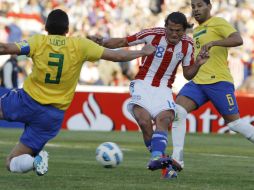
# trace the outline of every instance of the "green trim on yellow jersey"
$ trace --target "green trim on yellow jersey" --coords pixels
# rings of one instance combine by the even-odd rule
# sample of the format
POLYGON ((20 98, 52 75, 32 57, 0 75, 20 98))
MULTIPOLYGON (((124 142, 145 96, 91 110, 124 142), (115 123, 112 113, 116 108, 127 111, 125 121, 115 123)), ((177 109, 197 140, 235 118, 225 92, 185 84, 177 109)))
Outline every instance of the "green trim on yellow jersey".
MULTIPOLYGON (((193 80, 196 84, 210 84, 215 83, 221 81, 225 81, 233 83, 233 79, 230 73, 227 60, 228 56, 228 49, 225 47, 214 46, 209 50, 210 57, 206 63, 202 65, 197 74, 193 80)), ((211 18, 194 29, 193 38, 194 36, 195 58, 201 49, 202 46, 210 42, 224 39, 228 37, 228 36, 236 31, 227 21, 222 18, 216 17, 211 17, 211 18)))
POLYGON ((201 35, 206 33, 207 31, 208 30, 204 29, 200 31, 195 34, 194 35, 193 37, 195 38, 200 36, 201 35))
POLYGON ((24 82, 24 90, 35 100, 41 104, 46 105, 51 105, 65 111, 69 106, 73 98, 82 66, 85 61, 96 61, 100 59, 103 53, 104 48, 85 38, 72 37, 68 37, 56 35, 35 35, 27 40, 30 47, 30 51, 29 55, 32 59, 34 64, 32 72, 24 82))

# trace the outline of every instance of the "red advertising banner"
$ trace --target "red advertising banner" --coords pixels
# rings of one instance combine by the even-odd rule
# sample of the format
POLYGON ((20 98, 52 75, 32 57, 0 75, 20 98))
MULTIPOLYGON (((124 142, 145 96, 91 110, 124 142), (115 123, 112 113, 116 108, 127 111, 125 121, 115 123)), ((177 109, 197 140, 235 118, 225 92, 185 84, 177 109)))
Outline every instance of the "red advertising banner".
POLYGON ((90 130, 109 131, 113 130, 122 131, 128 130, 129 131, 135 131, 139 129, 134 120, 127 110, 127 103, 130 97, 128 93, 119 93, 83 92, 76 92, 73 102, 69 108, 66 112, 63 127, 70 130, 90 130))
MULTIPOLYGON (((106 131, 110 131, 114 130, 119 131, 135 131, 139 129, 134 119, 127 110, 127 104, 130 99, 129 93, 95 92, 76 92, 74 99, 70 107, 66 112, 63 124, 63 129, 74 130, 83 130, 106 131)), ((187 130, 192 133, 200 132, 201 133, 224 133, 229 132, 228 127, 226 127, 223 119, 212 105, 211 103, 207 103, 201 107, 197 110, 189 114, 187 118, 187 130)), ((254 97, 242 96, 237 96, 237 99, 241 116, 245 120, 250 123, 254 123, 254 109, 251 107, 254 106, 254 97)))

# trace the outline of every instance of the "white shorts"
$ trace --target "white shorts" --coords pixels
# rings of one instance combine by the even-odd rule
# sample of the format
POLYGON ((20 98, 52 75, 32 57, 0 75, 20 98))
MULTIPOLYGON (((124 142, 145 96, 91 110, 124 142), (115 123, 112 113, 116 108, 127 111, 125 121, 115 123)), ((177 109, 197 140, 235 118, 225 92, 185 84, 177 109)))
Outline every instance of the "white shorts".
POLYGON ((129 89, 130 89, 131 100, 128 104, 127 107, 128 111, 134 116, 133 111, 133 107, 134 105, 138 105, 146 109, 150 114, 153 119, 155 119, 157 115, 163 111, 167 110, 171 110, 175 111, 175 103, 173 99, 172 90, 168 87, 164 86, 162 87, 158 87, 152 86, 147 82, 143 80, 135 80, 130 83, 129 89))

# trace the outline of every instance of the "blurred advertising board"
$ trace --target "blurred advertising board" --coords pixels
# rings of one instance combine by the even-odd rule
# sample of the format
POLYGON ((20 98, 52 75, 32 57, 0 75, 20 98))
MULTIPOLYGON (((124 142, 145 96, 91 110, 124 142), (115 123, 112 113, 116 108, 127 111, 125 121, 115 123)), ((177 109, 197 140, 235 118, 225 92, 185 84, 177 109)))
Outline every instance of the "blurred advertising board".
MULTIPOLYGON (((91 130, 96 131, 136 131, 140 129, 136 124, 135 120, 127 110, 127 104, 130 99, 128 89, 123 91, 113 92, 96 92, 92 91, 82 92, 76 92, 73 102, 65 114, 63 125, 63 129, 74 130, 80 130, 87 131, 91 130)), ((207 103, 197 110, 189 114, 187 118, 187 130, 191 133, 226 133, 230 132, 223 119, 216 110, 211 103, 207 103)), ((241 116, 245 120, 250 123, 254 124, 254 109, 252 109, 252 105, 254 105, 254 96, 238 95, 237 99, 241 116)))

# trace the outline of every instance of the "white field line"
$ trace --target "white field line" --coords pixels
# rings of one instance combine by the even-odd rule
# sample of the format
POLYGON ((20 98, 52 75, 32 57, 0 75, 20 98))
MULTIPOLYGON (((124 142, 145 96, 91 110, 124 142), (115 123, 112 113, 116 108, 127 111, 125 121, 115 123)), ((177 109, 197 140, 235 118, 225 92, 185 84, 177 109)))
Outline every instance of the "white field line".
MULTIPOLYGON (((195 153, 195 154, 199 155, 201 156, 218 157, 235 158, 245 159, 254 158, 249 156, 233 155, 217 154, 201 153, 195 153)), ((84 145, 75 145, 69 144, 71 145, 63 144, 65 145, 61 144, 53 143, 49 143, 45 146, 49 147, 53 147, 68 148, 80 149, 85 148, 84 145)), ((14 143, 15 142, 0 141, 0 144, 9 145, 13 145, 14 143)), ((121 150, 126 151, 132 151, 131 149, 125 148, 121 148, 121 150)), ((194 154, 193 153, 189 153, 187 152, 184 154, 194 154)))
MULTIPOLYGON (((48 143, 47 142, 46 147, 55 147, 66 148, 81 149, 83 149, 88 146, 85 145, 78 145, 68 144, 70 145, 66 144, 62 144, 52 143, 48 143)), ((0 141, 0 146, 1 144, 6 145, 11 145, 15 144, 15 142, 5 141, 0 141)), ((121 146, 121 150, 126 151, 131 151, 131 149, 126 148, 122 148, 121 146)))
MULTIPOLYGON (((194 153, 201 156, 217 157, 223 157, 230 158, 234 158, 247 159, 252 158, 254 157, 247 156, 233 155, 228 155, 220 154, 216 154, 202 153, 194 153)), ((187 154, 194 154, 192 153, 184 153, 187 154)))
MULTIPOLYGON (((49 147, 57 147, 66 148, 83 149, 84 147, 84 145, 65 145, 67 144, 63 145, 62 145, 54 143, 47 143, 46 146, 49 147)), ((126 148, 122 148, 121 146, 121 150, 124 151, 131 151, 133 150, 126 148)))

